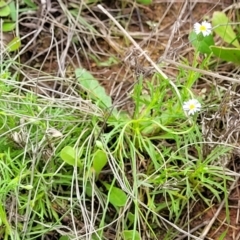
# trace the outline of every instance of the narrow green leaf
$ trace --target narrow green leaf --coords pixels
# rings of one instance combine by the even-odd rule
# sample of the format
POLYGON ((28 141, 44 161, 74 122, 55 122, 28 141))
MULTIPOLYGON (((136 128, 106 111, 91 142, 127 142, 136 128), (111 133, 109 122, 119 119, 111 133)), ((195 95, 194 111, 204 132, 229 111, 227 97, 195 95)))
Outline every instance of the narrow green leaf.
POLYGON ((219 236, 218 240, 222 240, 227 239, 225 238, 227 234, 229 229, 228 228, 219 236))
POLYGON ((24 0, 24 3, 29 7, 31 8, 29 9, 36 10, 37 8, 37 6, 33 1, 29 0, 24 0))
MULTIPOLYGON (((61 157, 63 161, 72 166, 75 166, 76 162, 76 151, 70 146, 66 146, 61 150, 60 154, 60 158, 61 157)), ((82 164, 80 160, 78 158, 77 160, 77 166, 82 167, 82 164)))
POLYGON ((106 61, 102 61, 97 58, 94 54, 89 54, 92 59, 94 60, 97 65, 97 66, 102 67, 112 66, 113 65, 119 63, 119 61, 116 57, 112 56, 109 57, 106 61))
POLYGON ((124 191, 123 192, 120 188, 114 187, 108 184, 103 182, 103 183, 107 190, 109 190, 109 202, 113 205, 117 207, 121 207, 126 205, 127 200, 127 196, 124 191))
POLYGON ((37 6, 33 1, 29 0, 24 0, 24 3, 29 7, 34 8, 32 9, 37 9, 37 6))
POLYGON ((141 240, 141 238, 139 232, 135 230, 124 230, 123 233, 123 239, 126 240, 141 240))
POLYGON ((5 209, 4 210, 4 205, 1 201, 0 206, 0 223, 3 223, 5 226, 6 230, 5 230, 8 235, 11 231, 11 228, 9 223, 8 220, 5 209))
POLYGON ((19 37, 15 37, 14 39, 10 41, 7 45, 7 50, 10 52, 15 51, 19 49, 21 45, 21 39, 19 37))
POLYGON ((99 149, 99 150, 96 151, 93 158, 93 167, 97 175, 98 174, 99 174, 103 168, 107 163, 108 162, 107 155, 104 151, 99 149))
POLYGON ((7 17, 10 13, 10 11, 11 13, 10 8, 5 1, 1 0, 0 1, 0 17, 7 17))
POLYGON ((223 60, 235 63, 236 64, 240 64, 240 49, 234 48, 228 48, 222 47, 212 46, 210 47, 213 53, 216 57, 218 57, 223 60))
POLYGON ((16 25, 16 23, 14 22, 4 22, 2 27, 2 31, 4 32, 8 32, 14 30, 16 25))
POLYGON ((229 25, 230 20, 229 19, 226 15, 226 14, 222 12, 217 11, 213 13, 212 24, 214 28, 214 30, 225 42, 233 45, 238 48, 239 47, 240 47, 237 37, 231 25, 229 25))
POLYGON ((77 69, 76 68, 75 73, 76 77, 82 86, 89 91, 90 96, 95 100, 99 100, 103 103, 105 108, 110 108, 112 105, 112 101, 110 97, 106 94, 105 90, 99 83, 92 75, 91 73, 84 69, 79 69, 81 68, 77 69))

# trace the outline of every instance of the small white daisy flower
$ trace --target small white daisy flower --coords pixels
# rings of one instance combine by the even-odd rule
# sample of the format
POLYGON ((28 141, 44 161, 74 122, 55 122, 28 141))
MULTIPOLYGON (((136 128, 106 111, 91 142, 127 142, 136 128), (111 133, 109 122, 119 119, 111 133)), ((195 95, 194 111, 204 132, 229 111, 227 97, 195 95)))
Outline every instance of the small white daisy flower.
POLYGON ((191 99, 183 103, 183 109, 188 115, 192 115, 197 112, 201 110, 201 105, 198 100, 194 99, 191 99))
POLYGON ((200 24, 201 23, 195 23, 194 26, 194 30, 196 33, 197 34, 202 33, 204 37, 210 35, 212 31, 212 27, 210 23, 206 21, 204 21, 200 24))

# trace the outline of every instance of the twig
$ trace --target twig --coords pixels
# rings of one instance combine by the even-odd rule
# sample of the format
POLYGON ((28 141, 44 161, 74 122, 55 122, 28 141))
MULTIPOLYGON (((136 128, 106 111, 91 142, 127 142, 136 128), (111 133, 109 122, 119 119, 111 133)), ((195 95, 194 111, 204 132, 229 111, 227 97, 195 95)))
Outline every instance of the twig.
POLYGON ((220 79, 238 83, 240 82, 240 79, 232 78, 225 76, 223 76, 219 74, 204 70, 196 68, 179 63, 169 59, 164 59, 160 58, 160 62, 162 61, 168 63, 181 67, 185 69, 186 69, 198 72, 202 74, 214 77, 220 79))
MULTIPOLYGON (((201 228, 209 223, 209 221, 205 221, 203 222, 199 225, 189 231, 190 234, 191 232, 191 234, 201 228)), ((183 235, 181 236, 174 240, 181 240, 185 238, 186 236, 187 235, 183 235)))
MULTIPOLYGON (((167 56, 167 54, 170 48, 172 42, 177 30, 179 30, 180 22, 188 4, 188 1, 186 1, 183 5, 183 7, 177 19, 173 25, 172 31, 168 41, 164 52, 162 57, 164 60, 167 56)), ((170 7, 171 7, 173 3, 172 2, 170 3, 168 8, 170 9, 170 7)))

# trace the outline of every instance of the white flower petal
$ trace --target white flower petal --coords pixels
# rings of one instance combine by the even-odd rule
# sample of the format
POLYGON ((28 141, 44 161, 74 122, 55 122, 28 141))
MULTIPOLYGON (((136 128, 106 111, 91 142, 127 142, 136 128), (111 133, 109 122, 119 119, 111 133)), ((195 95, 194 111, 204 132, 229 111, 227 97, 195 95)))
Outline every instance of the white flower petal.
POLYGON ((194 26, 194 30, 196 33, 197 34, 202 33, 204 37, 210 35, 212 31, 212 27, 210 23, 206 21, 204 21, 200 24, 201 23, 195 23, 194 26))
POLYGON ((188 115, 192 115, 197 112, 201 110, 201 105, 198 100, 194 99, 191 99, 183 103, 183 109, 188 115))
POLYGON ((196 34, 198 34, 202 31, 200 31, 201 24, 197 23, 195 23, 194 26, 194 32, 195 30, 196 34))

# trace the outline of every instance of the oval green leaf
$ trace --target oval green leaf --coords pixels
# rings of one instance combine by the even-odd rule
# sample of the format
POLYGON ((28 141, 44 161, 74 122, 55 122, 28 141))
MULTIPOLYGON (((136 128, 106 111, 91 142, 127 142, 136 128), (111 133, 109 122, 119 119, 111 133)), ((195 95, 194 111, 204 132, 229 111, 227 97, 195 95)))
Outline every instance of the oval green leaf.
POLYGON ((110 185, 106 183, 103 183, 107 190, 109 190, 109 202, 114 206, 118 207, 122 207, 126 205, 127 201, 127 196, 124 191, 123 192, 120 188, 114 187, 113 187, 110 185))
POLYGON ((19 37, 15 37, 14 39, 10 41, 7 45, 7 50, 10 52, 15 51, 19 49, 21 45, 21 39, 19 37))
POLYGON ((141 238, 139 232, 135 230, 126 230, 124 231, 123 232, 123 239, 126 240, 134 240, 132 239, 137 240, 141 240, 141 238))
POLYGON ((92 194, 93 192, 91 183, 88 181, 85 187, 85 192, 88 197, 92 197, 92 194))
POLYGON ((236 64, 240 64, 240 49, 232 48, 219 47, 215 46, 212 46, 210 47, 214 55, 219 58, 226 61, 232 62, 236 64))
POLYGON ((14 30, 15 29, 16 23, 14 22, 4 22, 2 27, 2 31, 5 32, 9 32, 14 30))
POLYGON ((214 45, 213 35, 209 35, 208 36, 204 37, 200 40, 198 39, 200 38, 193 30, 189 35, 189 40, 195 49, 201 53, 208 54, 212 53, 211 52, 210 46, 214 45))
POLYGON ((76 153, 75 149, 70 146, 66 146, 61 150, 60 155, 61 159, 68 164, 72 166, 75 166, 77 161, 77 166, 80 167, 82 167, 82 164, 80 160, 78 158, 76 162, 76 153))
POLYGON ((107 155, 103 150, 97 150, 94 155, 93 160, 93 168, 98 176, 99 172, 100 173, 103 168, 107 163, 108 162, 107 155))
POLYGON ((237 37, 231 25, 229 25, 230 20, 229 19, 226 14, 222 12, 217 11, 213 13, 212 24, 214 28, 215 33, 221 37, 225 42, 231 44, 236 47, 240 47, 237 37))
POLYGON ((5 1, 1 0, 0 1, 0 17, 7 17, 10 13, 10 11, 11 13, 10 8, 5 1))

